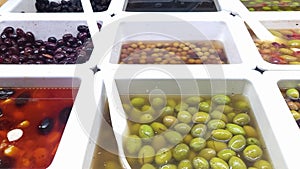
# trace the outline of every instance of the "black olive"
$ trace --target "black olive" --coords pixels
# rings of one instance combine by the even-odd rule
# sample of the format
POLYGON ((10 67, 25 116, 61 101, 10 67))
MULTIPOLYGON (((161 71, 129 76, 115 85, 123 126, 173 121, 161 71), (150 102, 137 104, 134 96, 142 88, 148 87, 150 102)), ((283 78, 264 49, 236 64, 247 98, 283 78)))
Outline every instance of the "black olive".
POLYGON ((8 130, 12 129, 14 125, 13 123, 14 122, 4 117, 3 117, 1 118, 0 119, 0 130, 8 130))
POLYGON ((1 100, 6 99, 9 97, 14 94, 14 90, 10 89, 1 89, 0 87, 0 99, 3 99, 1 100))
POLYGON ((25 105, 29 100, 31 97, 30 93, 28 92, 24 92, 20 94, 15 100, 15 104, 17 107, 21 107, 25 105))
POLYGON ((3 112, 1 108, 0 109, 0 117, 4 116, 3 115, 3 112))
POLYGON ((71 112, 72 107, 67 107, 65 108, 61 111, 59 115, 59 119, 62 124, 66 124, 68 120, 69 116, 71 112))
POLYGON ((45 135, 49 134, 52 130, 54 126, 54 120, 52 118, 46 117, 48 118, 43 119, 40 123, 38 127, 38 131, 41 135, 45 135))
POLYGON ((13 168, 14 168, 14 166, 15 160, 13 158, 5 156, 1 157, 0 158, 0 168, 6 169, 13 168))

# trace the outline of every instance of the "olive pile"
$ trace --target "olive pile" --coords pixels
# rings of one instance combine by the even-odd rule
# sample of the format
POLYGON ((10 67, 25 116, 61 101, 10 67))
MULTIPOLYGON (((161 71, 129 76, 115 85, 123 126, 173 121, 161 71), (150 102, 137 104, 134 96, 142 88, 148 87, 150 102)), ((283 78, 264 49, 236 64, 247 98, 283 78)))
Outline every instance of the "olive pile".
POLYGON ((47 0, 36 0, 35 6, 37 10, 37 12, 83 12, 82 3, 81 5, 81 0, 62 0, 61 3, 56 2, 47 0))
POLYGON ((262 0, 241 0, 242 3, 247 7, 249 11, 300 11, 300 5, 299 0, 272 0, 268 1, 262 0))
POLYGON ((88 27, 84 25, 79 25, 77 28, 78 32, 76 37, 69 33, 63 35, 62 38, 58 39, 55 37, 50 37, 45 41, 36 39, 35 35, 31 32, 26 32, 20 28, 7 27, 2 31, 0 39, 0 64, 68 64, 83 63, 88 60, 93 49, 93 45, 90 39, 91 36, 88 27))
POLYGON ((284 97, 287 104, 293 116, 296 121, 299 128, 300 128, 300 102, 299 98, 300 84, 299 84, 294 88, 282 88, 280 89, 283 96, 284 97))
POLYGON ((107 10, 111 1, 112 0, 90 0, 92 7, 92 8, 94 12, 99 12, 107 10))
POLYGON ((254 119, 250 116, 251 109, 249 104, 242 95, 235 95, 229 96, 220 94, 211 97, 207 96, 189 96, 182 99, 173 96, 165 98, 158 95, 148 99, 143 96, 132 96, 128 102, 123 101, 123 108, 127 115, 128 119, 129 134, 124 139, 124 151, 128 161, 132 168, 153 169, 157 168, 162 169, 199 169, 230 169, 271 169, 272 167, 258 132, 254 126, 254 119))
POLYGON ((169 41, 153 42, 140 42, 142 41, 134 42, 130 42, 122 45, 119 63, 122 64, 223 64, 228 63, 224 49, 222 43, 219 41, 213 40, 211 41, 185 42, 173 42, 169 41))

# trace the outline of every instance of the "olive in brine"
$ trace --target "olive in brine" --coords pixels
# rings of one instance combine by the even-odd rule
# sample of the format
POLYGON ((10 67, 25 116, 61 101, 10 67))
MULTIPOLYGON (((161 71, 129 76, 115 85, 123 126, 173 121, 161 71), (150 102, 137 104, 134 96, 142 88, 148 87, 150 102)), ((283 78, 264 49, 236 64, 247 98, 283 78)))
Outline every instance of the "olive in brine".
POLYGON ((28 92, 24 92, 20 94, 15 100, 15 104, 17 107, 21 107, 25 105, 29 100, 31 97, 30 93, 28 92))
POLYGON ((15 160, 13 158, 5 156, 1 157, 0 158, 0 168, 14 168, 13 165, 14 167, 15 160))
POLYGON ((38 127, 38 132, 43 135, 45 135, 49 134, 52 130, 54 126, 54 120, 52 118, 46 117, 48 118, 43 119, 40 123, 38 127))
POLYGON ((59 115, 59 119, 62 124, 66 124, 68 120, 69 116, 71 112, 72 107, 67 107, 65 108, 61 111, 59 115))

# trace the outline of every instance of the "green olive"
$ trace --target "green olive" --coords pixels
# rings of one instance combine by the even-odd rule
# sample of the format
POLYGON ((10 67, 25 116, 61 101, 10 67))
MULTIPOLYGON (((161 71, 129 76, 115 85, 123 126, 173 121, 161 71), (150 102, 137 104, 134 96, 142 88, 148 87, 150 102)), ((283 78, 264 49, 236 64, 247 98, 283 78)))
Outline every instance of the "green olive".
POLYGON ((268 161, 264 160, 259 160, 257 161, 252 165, 258 169, 272 169, 273 167, 272 166, 268 161))
POLYGON ((188 134, 184 136, 183 141, 184 143, 189 144, 194 137, 190 134, 188 134))
POLYGON ((151 164, 145 164, 140 168, 143 169, 157 169, 151 164))
POLYGON ((293 88, 289 88, 286 92, 286 94, 289 98, 294 99, 298 99, 299 97, 299 91, 297 89, 293 88))
POLYGON ((199 153, 198 156, 202 157, 209 161, 210 160, 214 157, 216 157, 216 153, 217 154, 215 150, 211 148, 206 148, 202 149, 199 153))
POLYGON ((208 129, 212 130, 217 129, 224 129, 226 125, 224 121, 222 120, 217 119, 213 119, 211 120, 207 123, 207 125, 208 129))
POLYGON ((223 113, 217 110, 215 110, 211 112, 210 115, 212 119, 218 119, 223 120, 226 124, 228 121, 227 116, 223 113))
MULTIPOLYGON (((248 169, 257 169, 259 168, 253 167, 248 167, 248 169)), ((263 169, 263 168, 262 167, 262 169, 263 169)))
POLYGON ((176 131, 166 131, 164 134, 164 136, 168 142, 172 144, 173 145, 175 145, 181 142, 183 139, 182 135, 178 132, 176 131))
POLYGON ((140 150, 138 154, 138 160, 141 165, 145 164, 146 163, 152 163, 154 159, 155 154, 155 150, 150 146, 148 145, 144 145, 146 146, 143 146, 140 150))
POLYGON ((139 123, 149 123, 153 121, 154 119, 152 115, 147 113, 148 114, 142 114, 139 119, 139 123))
POLYGON ((198 106, 200 111, 209 112, 211 108, 211 106, 208 102, 204 101, 205 102, 200 102, 198 106))
POLYGON ((246 133, 243 128, 243 127, 240 126, 236 124, 231 123, 227 123, 226 126, 226 130, 230 131, 233 135, 239 135, 237 134, 245 135, 246 133))
POLYGON ((168 98, 167 101, 167 106, 168 106, 174 109, 177 104, 175 100, 171 98, 168 98))
POLYGON ((247 125, 243 126, 243 128, 245 132, 247 137, 253 137, 257 138, 258 136, 258 134, 255 128, 251 126, 247 125))
POLYGON ((200 151, 202 149, 206 146, 206 140, 200 137, 195 137, 197 138, 194 138, 190 141, 189 146, 190 146, 192 150, 196 151, 200 151))
POLYGON ((167 106, 163 108, 160 112, 160 116, 163 117, 167 116, 168 115, 172 115, 170 116, 174 115, 174 108, 170 107, 171 106, 167 106))
POLYGON ((243 150, 243 154, 244 158, 248 160, 249 161, 255 161, 262 157, 263 153, 262 149, 259 146, 255 145, 249 145, 243 150))
POLYGON ((191 128, 188 124, 184 123, 179 123, 175 125, 174 128, 175 130, 184 135, 185 135, 190 132, 191 128))
POLYGON ((218 141, 223 141, 225 142, 231 139, 232 137, 232 133, 227 130, 221 129, 216 129, 211 132, 212 138, 218 141))
POLYGON ((219 94, 221 95, 216 95, 212 97, 212 102, 213 102, 220 105, 229 104, 231 101, 230 97, 229 97, 225 95, 219 94))
POLYGON ((224 149, 220 151, 217 153, 217 156, 225 161, 229 161, 229 160, 232 156, 236 156, 236 152, 230 149, 224 149))
POLYGON ((207 126, 203 124, 197 124, 193 126, 191 130, 191 135, 194 137, 202 137, 206 134, 207 128, 207 126))
POLYGON ((122 106, 124 110, 125 113, 129 114, 131 112, 132 108, 129 104, 122 104, 122 106))
POLYGON ((147 125, 143 124, 145 125, 141 125, 139 131, 139 137, 143 139, 143 141, 147 141, 146 142, 150 141, 150 139, 154 136, 154 132, 151 126, 147 125))
POLYGON ((172 116, 165 116, 163 119, 163 124, 168 127, 170 127, 176 124, 177 124, 178 121, 176 117, 172 116))
POLYGON ((198 109, 195 107, 189 107, 187 110, 189 113, 193 115, 198 112, 198 109))
POLYGON ((150 125, 156 134, 160 134, 166 131, 167 129, 167 127, 163 124, 158 122, 154 122, 150 125))
POLYGON ((166 104, 164 99, 159 97, 156 97, 152 99, 151 104, 152 107, 157 110, 163 108, 165 105, 166 104))
POLYGON ((288 42, 288 46, 294 48, 299 48, 300 46, 300 40, 289 40, 288 42))
POLYGON ((141 109, 142 113, 145 113, 153 115, 155 114, 155 110, 149 105, 144 105, 141 109))
POLYGON ((177 169, 177 166, 173 164, 167 164, 162 166, 158 169, 177 169))
POLYGON ((170 149, 166 148, 161 148, 163 149, 158 150, 155 157, 155 163, 159 165, 161 165, 169 163, 172 158, 172 153, 170 149))
POLYGON ((129 120, 134 121, 139 121, 142 114, 143 116, 143 114, 139 109, 135 108, 133 108, 129 114, 128 117, 129 115, 129 120))
POLYGON ((184 111, 188 109, 189 105, 186 103, 183 102, 179 103, 179 104, 175 106, 175 109, 178 113, 180 111, 184 111))
POLYGON ((236 101, 234 104, 234 108, 242 112, 245 112, 249 110, 250 109, 250 105, 248 104, 249 103, 243 100, 238 100, 240 101, 236 101))
POLYGON ((232 156, 229 161, 228 163, 231 169, 247 169, 247 167, 245 163, 244 164, 243 160, 236 156, 232 156))
POLYGON ((246 145, 246 140, 244 136, 242 135, 236 135, 232 137, 228 143, 228 147, 237 152, 241 151, 246 145))
POLYGON ((246 125, 250 123, 250 116, 246 113, 240 113, 236 115, 233 119, 233 123, 237 124, 241 126, 242 126, 246 125))
POLYGON ((227 148, 227 144, 223 142, 212 140, 207 141, 207 144, 206 144, 208 148, 212 148, 213 149, 217 152, 218 152, 222 150, 227 148))
POLYGON ((261 145, 260 141, 256 138, 252 137, 249 137, 246 139, 247 145, 256 145, 261 146, 261 145))
POLYGON ((188 157, 190 149, 189 150, 189 146, 183 143, 179 143, 181 144, 176 145, 173 149, 172 153, 175 160, 180 161, 186 159, 188 157))
POLYGON ((223 160, 217 157, 213 157, 210 161, 210 163, 211 169, 229 169, 229 167, 227 163, 223 160))
POLYGON ((136 108, 140 108, 144 105, 146 101, 145 102, 145 98, 139 97, 134 97, 136 98, 132 98, 131 101, 131 105, 135 107, 136 108))
POLYGON ((194 114, 192 118, 193 122, 196 123, 207 123, 210 119, 210 115, 208 113, 204 112, 198 112, 194 114))
POLYGON ((178 111, 177 117, 178 121, 185 123, 190 123, 192 120, 192 115, 187 111, 180 111, 179 113, 178 111))
POLYGON ((152 142, 151 143, 152 146, 155 150, 156 151, 166 146, 167 145, 167 141, 165 139, 163 135, 155 135, 153 138, 152 142))
POLYGON ((193 168, 192 164, 190 160, 185 159, 185 160, 180 161, 178 165, 178 169, 193 169, 193 168))
POLYGON ((200 102, 204 100, 202 97, 196 96, 192 96, 190 97, 189 97, 185 99, 185 103, 186 103, 192 106, 198 105, 200 102))
POLYGON ((140 149, 142 145, 142 140, 136 135, 130 135, 126 138, 125 142, 125 146, 124 146, 126 150, 126 151, 129 155, 133 155, 137 153, 140 149))
POLYGON ((208 162, 205 158, 197 156, 198 157, 193 158, 192 163, 194 168, 197 169, 209 169, 209 164, 208 162))
POLYGON ((135 124, 130 124, 129 127, 130 134, 134 135, 138 135, 140 126, 142 125, 138 123, 133 123, 135 124))
POLYGON ((218 105, 215 110, 217 110, 226 114, 227 114, 233 111, 233 108, 231 106, 227 105, 218 105))
POLYGON ((229 123, 233 122, 233 118, 237 115, 236 114, 235 112, 232 112, 228 113, 226 117, 227 117, 229 123))

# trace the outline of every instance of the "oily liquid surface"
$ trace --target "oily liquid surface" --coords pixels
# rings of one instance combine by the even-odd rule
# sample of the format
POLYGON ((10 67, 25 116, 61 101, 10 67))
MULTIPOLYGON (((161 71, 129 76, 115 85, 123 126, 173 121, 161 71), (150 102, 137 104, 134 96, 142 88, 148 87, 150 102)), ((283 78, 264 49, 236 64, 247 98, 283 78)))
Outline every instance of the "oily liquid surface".
POLYGON ((1 92, 6 90, 13 91, 13 95, 1 95, 0 104, 1 113, 0 120, 0 161, 1 159, 0 168, 45 168, 50 165, 54 157, 67 121, 75 98, 78 90, 78 88, 4 88, 6 89, 0 88, 1 92), (9 141, 7 135, 9 134, 7 133, 15 129, 21 130, 23 133, 17 140, 9 141))

